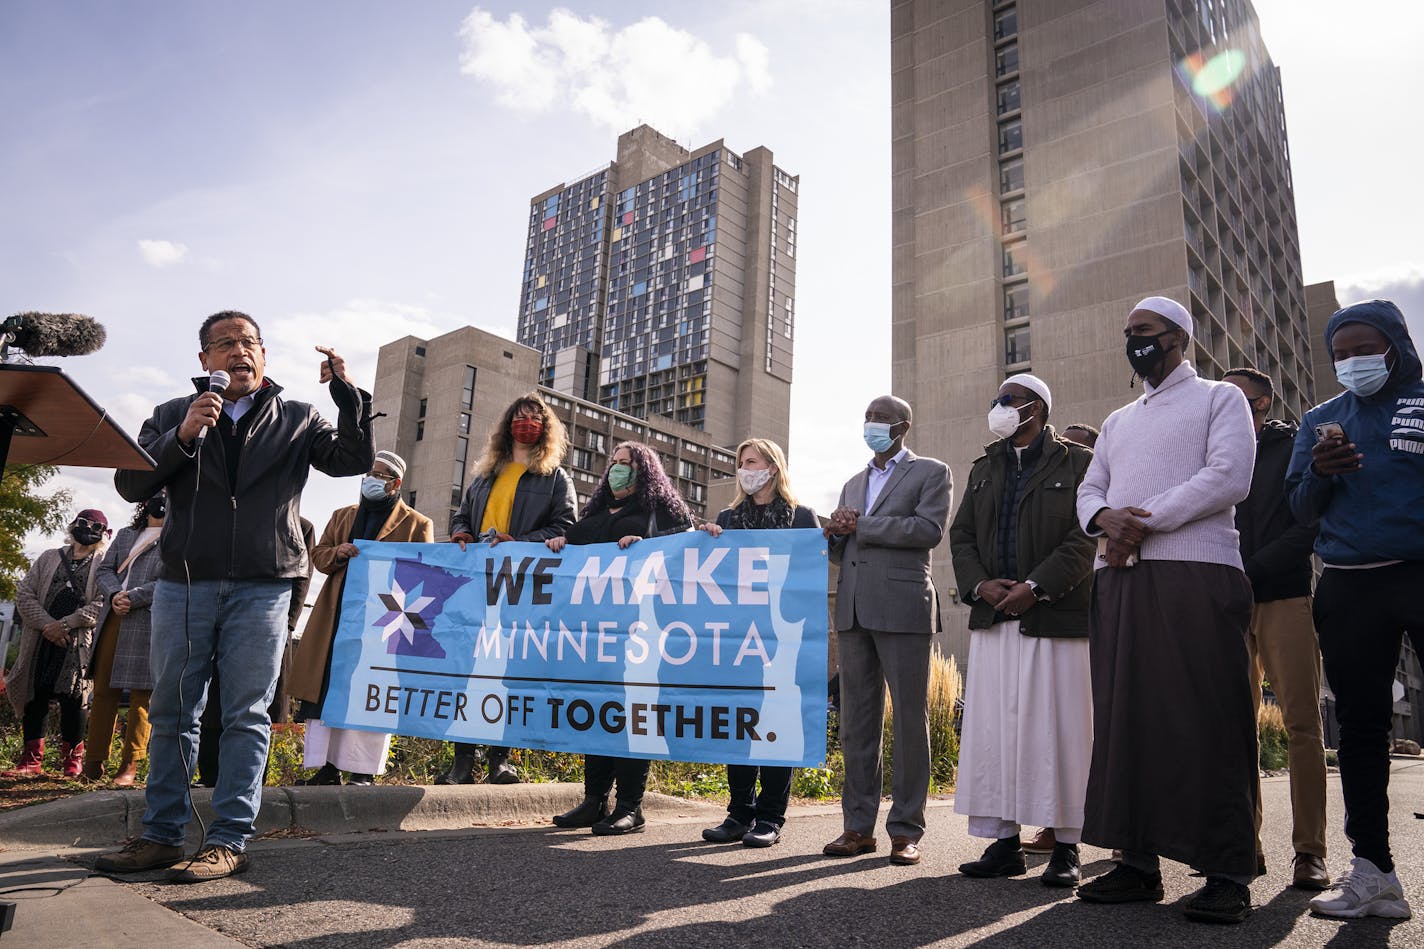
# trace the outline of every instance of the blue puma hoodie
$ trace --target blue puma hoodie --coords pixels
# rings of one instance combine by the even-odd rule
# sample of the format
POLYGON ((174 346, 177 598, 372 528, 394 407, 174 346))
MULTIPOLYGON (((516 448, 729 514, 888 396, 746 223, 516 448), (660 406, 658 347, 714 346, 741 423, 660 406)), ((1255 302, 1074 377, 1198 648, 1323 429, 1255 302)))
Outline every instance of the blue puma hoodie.
POLYGON ((1325 344, 1333 359, 1332 337, 1342 324, 1355 322, 1372 326, 1388 337, 1397 358, 1389 379, 1379 392, 1364 399, 1348 391, 1307 411, 1296 438, 1285 484, 1293 514, 1305 524, 1318 518, 1320 527, 1314 550, 1326 564, 1348 566, 1396 560, 1424 561, 1424 382, 1421 378, 1421 362, 1400 309, 1391 301, 1373 300, 1342 308, 1331 317, 1325 331, 1325 344), (1363 456, 1361 471, 1322 479, 1311 470, 1316 423, 1338 421, 1363 456))

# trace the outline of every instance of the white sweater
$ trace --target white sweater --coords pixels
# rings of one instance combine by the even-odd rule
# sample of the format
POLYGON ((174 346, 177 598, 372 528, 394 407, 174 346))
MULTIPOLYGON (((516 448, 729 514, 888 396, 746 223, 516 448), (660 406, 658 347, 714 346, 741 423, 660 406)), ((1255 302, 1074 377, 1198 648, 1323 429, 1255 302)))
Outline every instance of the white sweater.
MULTIPOLYGON (((1242 391, 1231 383, 1202 380, 1189 362, 1183 362, 1155 389, 1145 383, 1146 394, 1112 413, 1104 423, 1093 459, 1077 494, 1077 510, 1081 526, 1092 536, 1103 532, 1087 526, 1102 508, 1138 507, 1152 513, 1144 521, 1152 530, 1140 548, 1139 559, 1206 562, 1242 567, 1238 534, 1234 525, 1234 505, 1248 496, 1254 467, 1256 437, 1249 407, 1242 391)), ((1094 567, 1106 566, 1106 561, 1099 557, 1094 567)))

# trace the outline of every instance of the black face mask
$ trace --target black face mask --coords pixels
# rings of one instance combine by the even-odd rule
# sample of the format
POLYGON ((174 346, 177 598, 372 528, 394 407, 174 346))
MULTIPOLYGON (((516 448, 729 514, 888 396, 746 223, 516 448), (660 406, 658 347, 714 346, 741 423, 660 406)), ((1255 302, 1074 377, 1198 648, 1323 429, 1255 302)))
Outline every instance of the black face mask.
POLYGON ((1126 354, 1131 367, 1139 376, 1146 377, 1161 364, 1167 352, 1160 342, 1161 336, 1168 335, 1169 330, 1158 334, 1129 336, 1126 343, 1126 354))
POLYGON ((96 528, 76 527, 71 530, 71 535, 75 541, 84 546, 88 546, 96 544, 103 538, 103 530, 96 528))
POLYGON ((161 520, 166 516, 166 498, 162 496, 151 498, 145 505, 145 514, 149 517, 161 520))

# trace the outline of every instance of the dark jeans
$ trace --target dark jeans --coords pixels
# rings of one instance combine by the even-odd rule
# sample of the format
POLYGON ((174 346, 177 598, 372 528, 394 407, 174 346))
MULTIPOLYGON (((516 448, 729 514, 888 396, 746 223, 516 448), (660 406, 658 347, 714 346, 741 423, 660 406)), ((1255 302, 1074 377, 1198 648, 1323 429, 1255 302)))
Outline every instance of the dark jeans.
POLYGON ((1355 855, 1369 860, 1386 873, 1393 869, 1388 840, 1388 798, 1390 733, 1393 711, 1392 689, 1404 634, 1408 633, 1416 649, 1424 648, 1424 603, 1418 592, 1424 585, 1424 562, 1408 562, 1365 570, 1326 569, 1318 585, 1314 605, 1314 616, 1327 678, 1336 700, 1335 712, 1340 728, 1338 755, 1346 814, 1345 829, 1355 855))
POLYGON ((780 827, 784 824, 794 772, 794 768, 728 764, 727 768, 730 793, 729 816, 740 823, 750 825, 756 820, 765 821, 780 827), (761 794, 755 790, 759 773, 761 781, 761 794))
POLYGON ((651 765, 650 760, 594 755, 585 755, 585 792, 588 797, 604 798, 613 787, 616 779, 617 787, 617 804, 631 809, 640 806, 646 787, 651 765))
POLYGON ((81 698, 69 696, 54 696, 51 689, 46 688, 37 692, 24 706, 22 720, 23 740, 28 743, 45 737, 50 700, 54 698, 58 702, 60 711, 60 732, 62 741, 75 746, 83 740, 86 730, 86 717, 81 698))

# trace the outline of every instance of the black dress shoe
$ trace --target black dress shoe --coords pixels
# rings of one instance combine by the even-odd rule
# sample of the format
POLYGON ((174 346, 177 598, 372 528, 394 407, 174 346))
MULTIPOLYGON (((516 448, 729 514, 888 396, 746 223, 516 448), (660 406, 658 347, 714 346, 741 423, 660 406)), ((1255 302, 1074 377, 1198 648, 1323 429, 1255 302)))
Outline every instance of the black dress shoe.
POLYGON ((341 772, 332 764, 328 762, 319 769, 312 777, 295 782, 300 786, 338 786, 342 784, 341 772))
POLYGON ((960 865, 959 869, 962 874, 976 878, 989 878, 1021 875, 1026 872, 1026 862, 1019 836, 998 839, 987 848, 979 860, 960 865))
POLYGON ((740 841, 752 828, 742 823, 729 816, 717 827, 704 829, 701 833, 702 838, 706 841, 714 843, 730 843, 740 841))
POLYGON ((517 769, 507 762, 499 762, 491 765, 488 772, 487 783, 497 785, 505 785, 521 783, 517 769))
POLYGON ((1042 884, 1046 886, 1067 888, 1076 887, 1081 879, 1079 847, 1075 844, 1056 843, 1049 861, 1041 878, 1042 884))
POLYGON ((552 822, 557 826, 567 828, 575 828, 590 827, 607 817, 609 813, 607 797, 596 797, 586 796, 578 806, 565 813, 553 817, 552 822))
POLYGON ((374 786, 374 775, 370 774, 352 772, 346 782, 347 786, 374 786))
POLYGON ((1229 879, 1209 876, 1204 887, 1187 899, 1183 910, 1185 917, 1196 921, 1214 923, 1241 923, 1248 917, 1252 910, 1249 888, 1229 879))
POLYGON ((1111 871, 1078 887, 1077 894, 1079 899, 1087 902, 1113 904, 1140 901, 1159 902, 1165 897, 1160 872, 1148 873, 1122 863, 1111 871))
POLYGON ((436 778, 435 784, 442 785, 474 784, 473 770, 475 763, 475 756, 473 752, 465 753, 456 751, 451 768, 443 775, 436 778))
POLYGON ((645 828, 645 822, 640 807, 627 808, 620 803, 610 815, 592 826, 592 834, 602 836, 609 836, 643 832, 645 828))
POLYGON ((741 837, 742 844, 748 847, 761 848, 769 847, 779 842, 781 835, 780 827, 766 820, 757 820, 751 829, 741 837))

